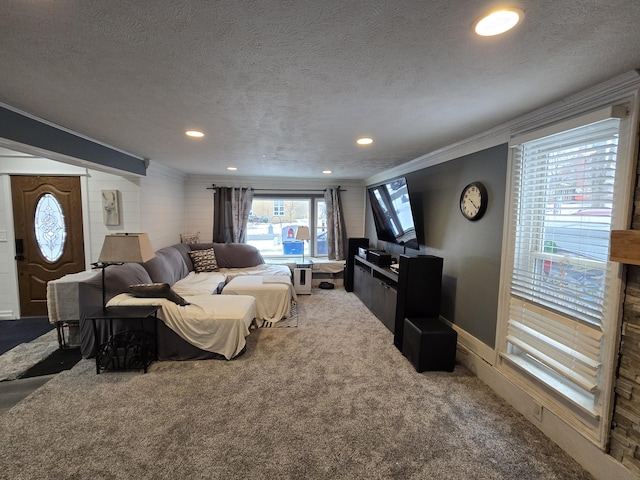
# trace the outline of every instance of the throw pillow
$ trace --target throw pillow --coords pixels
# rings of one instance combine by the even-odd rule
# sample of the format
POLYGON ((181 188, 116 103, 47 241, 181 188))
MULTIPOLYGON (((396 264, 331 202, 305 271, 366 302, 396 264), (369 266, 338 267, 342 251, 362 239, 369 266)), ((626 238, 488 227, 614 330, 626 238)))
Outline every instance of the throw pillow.
POLYGON ((192 261, 194 266, 194 271, 197 273, 218 271, 219 269, 213 247, 209 249, 199 250, 193 250, 189 252, 192 261))
POLYGON ((192 234, 193 233, 186 234, 182 234, 180 235, 181 239, 181 243, 186 244, 195 244, 199 243, 199 231, 198 233, 192 234))
POLYGON ((165 298, 181 306, 190 305, 187 301, 170 288, 169 283, 153 283, 149 284, 137 284, 129 286, 129 291, 135 296, 141 298, 165 298))

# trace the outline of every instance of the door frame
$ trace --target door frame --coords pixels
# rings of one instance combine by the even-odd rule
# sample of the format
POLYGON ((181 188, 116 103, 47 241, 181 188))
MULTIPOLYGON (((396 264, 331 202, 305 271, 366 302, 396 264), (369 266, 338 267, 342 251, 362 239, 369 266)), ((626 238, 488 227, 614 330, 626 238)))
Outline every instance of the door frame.
POLYGON ((63 164, 57 161, 43 158, 44 162, 38 162, 37 174, 32 168, 17 169, 13 168, 0 172, 2 179, 3 198, 5 207, 5 226, 7 241, 6 261, 12 263, 7 272, 6 284, 8 288, 7 296, 11 302, 5 310, 4 301, 0 304, 0 320, 21 318, 18 278, 18 271, 15 259, 15 236, 13 210, 13 205, 11 197, 11 175, 27 175, 76 176, 80 177, 83 231, 83 239, 85 259, 85 269, 91 265, 91 233, 89 228, 88 179, 89 174, 86 168, 79 167, 63 164))

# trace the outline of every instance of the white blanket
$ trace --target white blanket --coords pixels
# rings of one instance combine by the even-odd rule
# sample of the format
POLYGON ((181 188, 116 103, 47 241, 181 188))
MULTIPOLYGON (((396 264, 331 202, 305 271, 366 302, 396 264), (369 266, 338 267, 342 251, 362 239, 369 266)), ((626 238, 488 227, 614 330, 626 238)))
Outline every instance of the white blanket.
POLYGON ((223 295, 250 295, 256 299, 256 319, 274 323, 290 316, 291 301, 295 293, 289 276, 276 275, 260 276, 248 275, 234 278, 226 285, 222 292, 223 295))
POLYGON ((186 306, 180 306, 164 298, 136 298, 129 294, 120 294, 108 301, 108 306, 129 305, 158 305, 162 307, 158 312, 158 317, 170 328, 182 338, 200 349, 221 354, 227 359, 231 359, 240 353, 246 344, 245 337, 249 335, 249 328, 256 314, 255 299, 250 296, 241 296, 227 297, 220 295, 204 295, 184 297, 191 304, 186 306))
POLYGON ((227 282, 239 276, 253 275, 257 275, 261 276, 266 275, 274 275, 291 277, 291 271, 289 267, 285 265, 271 264, 261 264, 253 267, 239 268, 233 268, 229 269, 225 268, 220 268, 219 273, 224 273, 227 277, 227 282))
POLYGON ((215 293, 221 283, 226 281, 226 275, 218 272, 207 272, 197 273, 192 271, 185 277, 175 283, 172 288, 178 295, 182 296, 209 295, 215 293))
POLYGON ((51 324, 59 321, 75 320, 79 320, 81 316, 80 311, 80 305, 79 284, 83 281, 87 280, 93 277, 97 274, 94 270, 65 275, 61 278, 47 282, 47 305, 49 320, 51 324))

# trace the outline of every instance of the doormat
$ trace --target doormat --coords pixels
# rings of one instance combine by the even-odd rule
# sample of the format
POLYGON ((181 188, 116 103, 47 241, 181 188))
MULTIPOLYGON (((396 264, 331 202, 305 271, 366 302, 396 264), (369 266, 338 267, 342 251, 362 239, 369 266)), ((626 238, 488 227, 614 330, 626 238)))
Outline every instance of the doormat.
POLYGON ((33 318, 26 318, 15 320, 6 320, 0 321, 0 356, 17 346, 23 343, 27 343, 36 339, 55 328, 46 317, 35 317, 33 318))
POLYGON ((18 378, 28 378, 59 373, 65 370, 69 370, 82 359, 79 346, 78 348, 60 349, 56 350, 46 358, 30 368, 18 378))

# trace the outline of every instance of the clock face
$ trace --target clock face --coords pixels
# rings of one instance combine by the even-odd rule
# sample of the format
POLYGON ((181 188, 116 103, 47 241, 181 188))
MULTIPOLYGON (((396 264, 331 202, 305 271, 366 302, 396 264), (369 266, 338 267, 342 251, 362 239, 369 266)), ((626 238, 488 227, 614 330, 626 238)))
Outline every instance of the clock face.
POLYGON ((482 183, 478 182, 473 182, 465 187, 462 192, 460 198, 460 209, 464 217, 473 221, 480 219, 486 210, 488 197, 486 189, 482 183))

